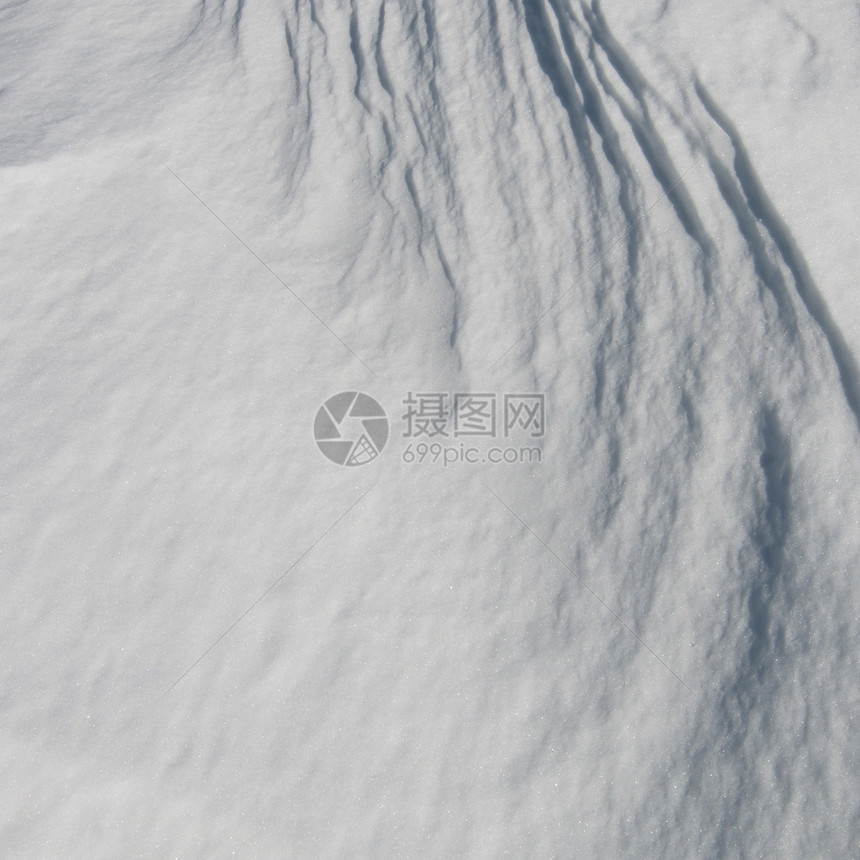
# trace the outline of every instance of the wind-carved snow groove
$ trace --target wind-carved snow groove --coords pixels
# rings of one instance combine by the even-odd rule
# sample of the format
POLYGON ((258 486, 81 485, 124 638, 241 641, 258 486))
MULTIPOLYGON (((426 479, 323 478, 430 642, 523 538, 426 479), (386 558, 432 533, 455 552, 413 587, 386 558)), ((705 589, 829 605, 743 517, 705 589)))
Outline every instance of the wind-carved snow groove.
POLYGON ((778 597, 777 593, 785 575, 785 546, 790 527, 790 496, 791 468, 789 443, 782 431, 775 411, 767 407, 763 412, 760 423, 761 449, 760 462, 764 497, 754 535, 761 557, 761 573, 754 582, 749 595, 750 630, 752 635, 749 654, 750 670, 761 676, 766 668, 763 664, 773 652, 782 650, 784 642, 780 629, 771 630, 771 615, 778 597))
MULTIPOLYGON (((779 723, 780 689, 789 686, 793 661, 788 637, 798 632, 785 630, 789 620, 797 617, 797 598, 792 578, 797 570, 787 556, 787 546, 792 526, 792 513, 790 501, 792 479, 791 450, 788 436, 772 406, 764 406, 758 417, 757 436, 758 462, 749 464, 756 473, 755 514, 749 527, 751 546, 745 548, 737 563, 745 583, 737 611, 744 619, 742 639, 738 643, 735 671, 723 677, 714 710, 716 722, 707 722, 692 736, 687 755, 697 762, 693 772, 705 773, 714 759, 730 757, 744 764, 751 725, 775 725, 779 723)), ((738 831, 746 812, 738 801, 716 806, 720 819, 716 845, 708 853, 717 856, 731 855, 729 835, 738 831)), ((760 744, 769 750, 774 742, 770 733, 755 729, 760 744)), ((693 783, 695 794, 701 789, 693 783)))
POLYGON ((424 216, 415 183, 413 173, 413 165, 408 165, 404 173, 404 182, 418 219, 419 225, 422 229, 424 222, 424 216))
MULTIPOLYGON (((790 230, 771 202, 758 177, 738 130, 696 76, 694 83, 695 92, 708 114, 729 139, 734 151, 734 178, 704 140, 701 149, 707 158, 717 184, 749 248, 758 277, 774 296, 784 322, 790 328, 796 327, 796 315, 783 277, 759 235, 756 222, 761 224, 775 244, 781 259, 792 276, 798 295, 826 338, 835 361, 847 402, 860 426, 860 368, 812 277, 805 259, 790 230)), ((649 85, 610 31, 596 0, 590 8, 582 6, 593 35, 604 51, 618 74, 643 107, 643 117, 648 118, 645 96, 649 85)), ((709 254, 712 248, 686 190, 682 187, 669 195, 688 231, 709 254)), ((653 168, 666 161, 658 138, 649 119, 644 135, 636 134, 641 143, 656 145, 659 157, 653 168)), ((620 100, 616 99, 634 129, 644 130, 620 100)))
MULTIPOLYGON (((594 354, 594 409, 607 422, 610 437, 626 411, 627 389, 634 375, 631 363, 640 337, 643 299, 638 274, 643 260, 653 267, 652 250, 643 245, 646 217, 643 189, 631 159, 642 155, 685 231, 701 251, 695 261, 700 289, 706 297, 711 290, 713 245, 682 178, 652 121, 646 100, 647 86, 633 63, 601 29, 597 15, 586 9, 584 21, 574 14, 565 0, 524 0, 524 20, 539 64, 566 114, 588 184, 590 217, 598 263, 619 240, 625 243, 627 271, 620 277, 610 269, 606 274, 623 294, 623 304, 605 317, 605 330, 594 354), (638 110, 628 105, 611 84, 597 57, 599 47, 623 81, 628 81, 638 110), (614 103, 639 149, 628 153, 608 110, 614 103), (598 162, 598 147, 617 182, 617 202, 609 200, 598 162), (623 215, 620 231, 616 225, 611 236, 605 237, 607 213, 615 210, 623 215), (578 39, 586 42, 585 52, 577 45, 578 39)), ((603 287, 596 287, 598 307, 602 306, 603 287)), ((595 279, 598 285, 604 280, 603 272, 595 279)))
POLYGON ((639 103, 643 104, 646 95, 650 89, 644 76, 611 32, 601 10, 599 0, 594 0, 590 7, 583 2, 581 6, 585 18, 589 25, 591 34, 596 42, 603 48, 620 77, 639 103))
POLYGON ((545 3, 541 0, 524 0, 523 5, 526 24, 538 62, 549 80, 560 103, 567 115, 576 146, 585 165, 590 191, 598 204, 602 199, 602 187, 598 166, 592 147, 584 107, 571 72, 556 41, 545 3))
MULTIPOLYGON (((609 251, 614 237, 604 238, 604 213, 609 207, 589 128, 590 121, 601 141, 603 152, 619 183, 618 202, 624 217, 624 239, 629 272, 634 274, 638 266, 639 236, 639 218, 634 202, 634 191, 629 163, 621 150, 614 128, 603 110, 601 101, 581 58, 563 10, 557 2, 550 1, 562 44, 557 41, 546 3, 542 0, 524 0, 523 7, 526 27, 537 59, 567 117, 576 148, 584 166, 589 217, 599 260, 609 251)), ((611 314, 605 324, 605 331, 594 357, 594 407, 598 416, 602 413, 609 390, 606 367, 618 353, 615 348, 618 338, 630 345, 636 340, 635 277, 624 280, 625 310, 617 327, 611 314)), ((630 375, 628 367, 612 390, 614 408, 623 414, 630 375)), ((609 429, 610 447, 617 444, 616 429, 609 429)), ((607 504, 611 509, 621 503, 619 496, 607 504)), ((597 301, 602 304, 602 291, 598 290, 597 301)), ((628 360, 633 350, 627 350, 628 360)))
POLYGON ((759 231, 755 217, 748 207, 747 202, 733 175, 709 145, 701 145, 700 148, 708 162, 720 194, 736 221, 738 229, 746 244, 751 256, 755 272, 763 286, 770 291, 776 302, 780 317, 787 330, 794 332, 797 325, 797 318, 782 272, 771 257, 759 231))
POLYGON ((582 95, 582 107, 585 115, 597 132, 601 140, 603 151, 619 182, 619 203, 628 225, 627 236, 628 266, 632 274, 636 272, 640 238, 638 212, 639 202, 636 198, 636 188, 631 167, 622 150, 617 132, 609 119, 598 90, 577 47, 571 27, 571 19, 564 15, 557 0, 551 0, 557 19, 564 49, 574 77, 582 95))
POLYGON ((388 95, 390 99, 394 102, 395 98, 392 84, 385 61, 382 50, 382 40, 385 22, 385 0, 382 0, 380 4, 374 48, 374 57, 377 75, 380 84, 383 89, 388 95))
POLYGON ((502 57, 503 53, 499 31, 498 10, 496 0, 487 0, 488 30, 493 57, 495 61, 495 66, 499 73, 501 87, 506 90, 509 86, 502 57))
POLYGON ((365 64, 364 54, 361 47, 358 25, 357 10, 355 2, 353 2, 349 22, 349 30, 350 48, 356 68, 356 81, 354 89, 354 96, 366 111, 370 113, 370 107, 361 93, 365 64))
POLYGON ((11 17, 15 11, 25 6, 28 2, 28 0, 13 0, 7 3, 0 9, 0 20, 7 16, 11 17))
MULTIPOLYGON (((646 98, 649 91, 645 78, 608 29, 600 11, 599 4, 595 2, 592 9, 582 7, 593 37, 622 81, 626 84, 638 104, 638 113, 634 111, 608 79, 593 52, 592 57, 598 77, 603 88, 618 106, 636 139, 642 152, 684 229, 699 247, 706 263, 713 253, 713 245, 693 201, 672 161, 665 144, 654 125, 646 98)), ((706 292, 710 290, 709 278, 705 276, 704 285, 706 292)), ((708 267, 704 265, 703 272, 708 273, 708 267)))
POLYGON ((231 31, 235 44, 238 44, 241 23, 245 0, 236 0, 236 4, 231 23, 231 31))
POLYGON ((618 106, 653 174, 658 181, 685 231, 699 247, 703 258, 703 287, 706 293, 710 288, 710 278, 707 262, 713 253, 713 244, 664 142, 654 126, 646 100, 647 87, 644 77, 610 34, 596 3, 593 11, 584 6, 585 23, 579 21, 562 0, 548 0, 559 30, 561 45, 557 43, 544 0, 524 0, 525 21, 539 62, 569 118, 570 127, 590 181, 590 189, 599 203, 605 197, 589 131, 592 127, 601 140, 602 150, 619 183, 618 201, 627 225, 626 241, 629 267, 635 273, 640 245, 641 202, 638 198, 634 173, 620 143, 618 132, 610 119, 595 79, 603 90, 618 106), (612 85, 597 59, 594 44, 600 46, 608 60, 635 97, 639 110, 634 111, 612 85), (589 60, 594 70, 593 78, 577 45, 573 30, 574 25, 590 39, 589 60))
POLYGON ((297 1, 294 8, 292 26, 290 16, 285 8, 282 14, 284 43, 292 72, 293 80, 292 106, 304 112, 304 123, 292 122, 288 123, 285 144, 291 144, 290 157, 285 159, 288 165, 284 178, 284 195, 286 199, 290 198, 309 165, 312 134, 303 130, 312 128, 313 111, 312 96, 312 71, 309 57, 303 57, 296 40, 301 37, 303 27, 308 25, 302 22, 303 10, 297 1))
POLYGON ((792 277, 798 294, 807 310, 826 338, 835 362, 846 399, 860 427, 860 370, 854 357, 815 283, 805 259, 787 225, 771 202, 760 181, 738 131, 728 117, 719 107, 700 81, 695 79, 695 91, 707 113, 728 137, 733 148, 735 174, 750 211, 771 237, 792 277))
MULTIPOLYGON (((638 237, 641 208, 635 176, 594 80, 616 105, 683 228, 701 251, 701 285, 707 295, 712 287, 711 261, 717 252, 696 205, 653 122, 648 98, 656 95, 633 60, 614 37, 597 2, 581 5, 583 18, 581 23, 563 0, 524 0, 523 7, 526 26, 539 64, 567 116, 574 141, 589 178, 589 190, 597 202, 605 196, 591 138, 592 128, 600 139, 603 153, 619 182, 618 202, 628 226, 627 244, 629 269, 635 273, 639 244, 638 237), (598 48, 633 97, 633 105, 619 92, 601 65, 598 48), (573 28, 579 28, 589 41, 588 64, 577 46, 573 28), (560 45, 551 22, 550 8, 558 29, 560 45)), ((739 133, 697 78, 694 83, 695 94, 715 124, 729 139, 734 151, 733 172, 726 167, 704 133, 694 146, 706 157, 718 188, 746 244, 758 279, 774 298, 787 331, 797 327, 796 314, 779 262, 788 270, 801 301, 828 341, 847 401, 860 426, 860 368, 813 280, 803 254, 761 185, 739 133), (777 259, 759 234, 759 225, 763 227, 777 251, 777 259)), ((686 118, 670 111, 676 123, 682 127, 686 118)))
MULTIPOLYGON (((432 2, 417 0, 394 7, 382 0, 374 11, 352 0, 340 4, 345 29, 328 31, 323 25, 316 0, 297 0, 282 12, 282 36, 294 88, 293 105, 306 113, 306 121, 288 123, 285 145, 289 152, 289 164, 283 172, 286 201, 291 197, 312 158, 311 150, 314 139, 314 93, 321 95, 317 72, 330 79, 330 69, 350 59, 355 69, 350 95, 360 111, 356 117, 362 142, 366 142, 370 168, 369 185, 409 233, 414 230, 414 247, 423 261, 441 275, 451 294, 449 346, 456 352, 460 318, 460 292, 455 272, 463 206, 457 192, 448 138, 450 125, 437 79, 440 67, 439 34, 432 2), (387 11, 391 11, 392 26, 402 28, 397 37, 406 41, 400 61, 412 77, 411 87, 399 87, 404 68, 389 72, 383 37, 389 24, 387 11), (321 34, 321 44, 315 44, 313 29, 321 34)), ((230 21, 222 20, 228 0, 220 0, 218 23, 237 45, 242 29, 244 0, 240 0, 230 21)), ((328 87, 327 97, 333 107, 339 95, 328 87)), ((209 15, 208 0, 200 0, 202 17, 209 15)), ((352 109, 344 103, 342 116, 352 109)), ((327 111, 320 100, 317 110, 327 111)))
MULTIPOLYGON (((315 25, 322 35, 327 45, 328 41, 328 34, 319 17, 317 10, 317 5, 316 0, 307 0, 307 7, 309 11, 311 22, 315 25)), ((298 10, 301 4, 302 0, 296 0, 296 9, 298 10)))
POLYGON ((435 228, 433 234, 437 256, 445 278, 451 290, 452 296, 452 307, 448 345, 452 349, 456 351, 460 314, 459 291, 452 270, 435 228))
MULTIPOLYGON (((230 17, 229 32, 234 51, 238 51, 241 24, 244 10, 245 0, 236 0, 236 4, 230 17)), ((186 37, 186 41, 195 35, 210 14, 208 0, 199 0, 196 7, 196 20, 186 37)), ((215 12, 216 18, 215 23, 218 27, 223 24, 229 0, 218 0, 215 6, 215 12)))
MULTIPOLYGON (((422 198, 415 175, 427 171, 432 172, 435 187, 443 192, 445 201, 444 210, 455 223, 460 217, 460 205, 453 177, 454 172, 449 151, 447 135, 450 126, 436 81, 440 62, 437 43, 438 33, 432 3, 422 0, 420 4, 412 4, 412 18, 406 29, 409 42, 415 53, 415 62, 427 94, 423 100, 421 92, 405 93, 403 99, 420 147, 420 157, 410 159, 402 171, 402 181, 418 223, 418 253, 425 262, 425 245, 430 243, 450 292, 451 302, 448 345, 455 354, 458 364, 462 363, 457 342, 460 320, 460 293, 455 276, 439 234, 439 227, 422 198)), ((385 22, 385 4, 383 0, 378 14, 375 54, 377 77, 382 90, 387 96, 396 123, 398 97, 386 65, 382 45, 385 22)), ((386 112, 380 109, 379 116, 384 117, 386 112)), ((390 158, 394 159, 393 144, 390 158)))
POLYGON ((302 82, 296 50, 287 15, 284 13, 283 18, 284 36, 289 58, 291 62, 296 86, 296 95, 298 98, 298 93, 302 86, 302 82))

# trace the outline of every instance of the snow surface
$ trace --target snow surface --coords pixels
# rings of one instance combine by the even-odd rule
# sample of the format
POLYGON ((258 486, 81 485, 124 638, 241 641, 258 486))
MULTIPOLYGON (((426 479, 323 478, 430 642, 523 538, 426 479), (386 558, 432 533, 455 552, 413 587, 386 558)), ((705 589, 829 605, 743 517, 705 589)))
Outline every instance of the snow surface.
POLYGON ((858 609, 860 357, 860 180, 858 156, 860 21, 855 3, 665 1, 581 5, 563 0, 352 0, 101 3, 72 8, 47 0, 17 0, 0 7, 0 347, 0 550, 3 568, 0 680, 1 856, 26 858, 227 857, 860 857, 858 609), (539 465, 405 464, 399 417, 407 391, 545 392, 548 424, 539 465), (310 429, 321 402, 342 390, 368 391, 389 410, 393 438, 378 460, 359 468, 336 467, 316 451, 310 429))

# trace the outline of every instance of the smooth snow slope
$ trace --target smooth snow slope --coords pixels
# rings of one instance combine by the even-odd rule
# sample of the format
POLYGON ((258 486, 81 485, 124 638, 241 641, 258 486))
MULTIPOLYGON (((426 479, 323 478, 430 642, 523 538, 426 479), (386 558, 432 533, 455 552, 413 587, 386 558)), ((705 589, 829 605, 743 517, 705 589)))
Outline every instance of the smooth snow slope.
MULTIPOLYGON (((836 99, 860 44, 854 4, 833 2, 818 25, 787 5, 746 3, 757 60, 742 71, 698 36, 710 4, 579 5, 562 0, 152 3, 144 10, 114 1, 72 9, 47 0, 23 0, 0 8, 0 229, 2 237, 0 519, 3 578, 0 679, 3 785, 0 854, 11 857, 856 857, 860 852, 858 614, 858 336, 846 322, 858 210, 822 225, 823 201, 839 198, 833 179, 802 219, 803 194, 767 184, 792 159, 811 198, 824 144, 807 161, 776 142, 797 91, 754 71, 781 63, 805 82, 796 127, 841 135, 857 116, 820 116, 810 105, 836 99), (405 464, 399 417, 407 391, 545 392, 548 423, 540 464, 514 466, 405 464), (353 470, 328 463, 312 445, 313 415, 330 394, 353 389, 372 393, 392 417, 392 441, 377 461, 353 470), (817 52, 773 35, 771 11, 807 30, 817 52), (766 166, 769 142, 785 158, 766 166)), ((827 175, 858 150, 844 133, 827 175)))

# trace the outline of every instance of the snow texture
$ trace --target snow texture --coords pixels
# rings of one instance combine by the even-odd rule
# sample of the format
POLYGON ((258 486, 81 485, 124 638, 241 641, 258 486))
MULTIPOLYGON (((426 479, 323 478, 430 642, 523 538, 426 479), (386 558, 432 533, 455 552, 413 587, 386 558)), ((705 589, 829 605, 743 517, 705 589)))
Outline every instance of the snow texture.
POLYGON ((307 857, 850 858, 860 856, 860 598, 855 588, 860 557, 860 313, 854 295, 860 260, 858 149, 860 22, 854 2, 579 2, 564 0, 233 0, 61 6, 53 0, 15 0, 0 7, 0 522, 3 595, 0 601, 0 856, 20 858, 307 857), (406 464, 399 445, 401 403, 408 391, 544 392, 548 417, 540 464, 406 464), (320 403, 339 391, 366 391, 387 408, 393 435, 381 457, 356 469, 333 465, 315 449, 311 430, 320 403))

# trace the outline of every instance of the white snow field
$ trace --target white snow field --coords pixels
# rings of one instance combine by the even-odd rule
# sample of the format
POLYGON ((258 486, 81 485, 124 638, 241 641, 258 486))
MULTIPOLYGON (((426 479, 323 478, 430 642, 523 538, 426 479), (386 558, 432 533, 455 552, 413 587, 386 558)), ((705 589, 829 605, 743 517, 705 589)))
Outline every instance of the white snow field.
POLYGON ((855 858, 860 856, 860 373, 860 170, 860 16, 856 2, 649 0, 584 5, 568 0, 158 0, 148 3, 3 0, 0 10, 0 786, 0 856, 12 858, 855 858), (409 393, 544 394, 546 426, 537 463, 410 462, 415 443, 464 444, 455 434, 405 438, 409 393), (379 456, 359 467, 334 464, 314 444, 315 414, 331 395, 366 391, 387 410, 391 435, 379 456))

